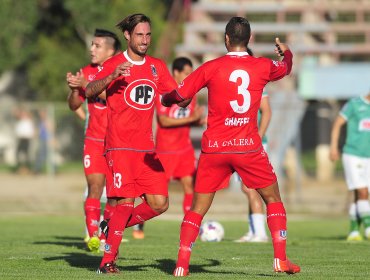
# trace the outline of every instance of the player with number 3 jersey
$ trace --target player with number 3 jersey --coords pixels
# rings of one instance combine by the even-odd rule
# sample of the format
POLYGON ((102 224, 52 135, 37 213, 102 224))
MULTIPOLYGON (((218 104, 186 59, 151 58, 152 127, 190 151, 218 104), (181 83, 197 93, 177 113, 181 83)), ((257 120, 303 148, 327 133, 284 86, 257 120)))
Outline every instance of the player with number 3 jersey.
POLYGON ((186 105, 185 101, 193 97, 203 86, 208 88, 208 117, 207 128, 202 137, 202 152, 200 156, 195 186, 195 191, 192 208, 185 216, 181 226, 179 251, 174 276, 188 276, 191 251, 198 234, 201 222, 211 205, 216 191, 227 187, 231 175, 236 171, 246 186, 257 190, 267 205, 267 222, 271 233, 274 250, 274 272, 298 273, 301 267, 290 262, 286 256, 286 241, 287 235, 285 210, 280 195, 276 177, 267 155, 262 147, 261 139, 258 133, 257 118, 263 90, 268 82, 278 80, 289 74, 292 67, 292 54, 286 44, 281 43, 277 37, 275 52, 285 57, 282 61, 276 61, 266 58, 258 58, 248 55, 247 50, 251 32, 249 22, 243 17, 232 17, 227 25, 225 32, 225 45, 228 51, 226 55, 203 64, 185 79, 176 90, 164 95, 162 99, 162 105, 169 106, 174 103, 186 105))

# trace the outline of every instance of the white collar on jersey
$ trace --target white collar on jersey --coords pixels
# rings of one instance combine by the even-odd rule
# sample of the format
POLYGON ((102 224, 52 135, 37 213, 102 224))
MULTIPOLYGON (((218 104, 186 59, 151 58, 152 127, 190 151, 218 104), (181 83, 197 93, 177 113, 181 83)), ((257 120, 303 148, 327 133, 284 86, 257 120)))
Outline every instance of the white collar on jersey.
POLYGON ((145 58, 141 61, 134 61, 128 56, 127 51, 127 50, 123 52, 124 57, 130 62, 135 65, 142 65, 146 62, 146 58, 144 57, 145 58))
POLYGON ((246 52, 229 52, 225 55, 241 56, 250 55, 246 52))

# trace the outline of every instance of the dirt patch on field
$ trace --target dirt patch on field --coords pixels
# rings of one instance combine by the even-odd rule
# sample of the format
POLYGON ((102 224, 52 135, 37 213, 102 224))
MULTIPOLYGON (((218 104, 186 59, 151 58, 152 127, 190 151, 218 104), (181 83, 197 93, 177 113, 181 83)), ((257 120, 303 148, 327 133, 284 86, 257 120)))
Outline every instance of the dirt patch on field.
MULTIPOLYGON (((1 182, 0 193, 0 211, 1 215, 47 214, 56 215, 83 215, 82 204, 84 199, 85 183, 84 175, 79 173, 69 173, 52 176, 40 175, 20 175, 0 173, 1 182)), ((345 184, 343 180, 336 180, 325 184, 317 182, 313 180, 306 180, 298 187, 293 185, 283 188, 283 197, 288 213, 293 216, 298 215, 335 216, 346 215, 347 192, 345 184)), ((208 218, 227 219, 236 219, 234 220, 246 219, 247 203, 245 195, 239 190, 235 188, 231 188, 217 193, 213 204, 207 216, 208 218)), ((170 185, 169 191, 170 193, 170 207, 168 211, 159 218, 163 219, 178 219, 182 218, 182 192, 180 186, 175 182, 170 185)))

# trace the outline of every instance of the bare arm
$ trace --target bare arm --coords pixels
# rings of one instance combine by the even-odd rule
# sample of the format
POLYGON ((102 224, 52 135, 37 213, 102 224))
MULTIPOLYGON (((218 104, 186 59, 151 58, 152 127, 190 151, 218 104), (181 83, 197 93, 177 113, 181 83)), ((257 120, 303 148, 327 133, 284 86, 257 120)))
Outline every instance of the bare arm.
POLYGON ((86 119, 86 113, 81 105, 79 108, 75 110, 76 115, 82 120, 85 121, 86 119))
POLYGON ((191 124, 197 122, 199 122, 201 118, 204 111, 204 107, 199 107, 197 105, 192 113, 189 117, 181 118, 173 118, 163 115, 158 115, 157 119, 161 127, 174 127, 186 125, 191 124))
POLYGON ((83 103, 79 96, 79 90, 76 88, 72 89, 68 96, 67 100, 68 102, 69 108, 73 111, 77 110, 83 103))
POLYGON ((117 78, 122 75, 122 76, 129 75, 130 73, 130 69, 133 65, 132 63, 128 62, 124 62, 116 67, 116 68, 112 73, 105 77, 101 79, 90 82, 86 87, 85 96, 88 98, 95 97, 101 94, 108 86, 111 82, 117 78))
POLYGON ((113 74, 111 74, 101 79, 90 82, 87 86, 85 91, 85 95, 88 99, 89 98, 95 97, 101 94, 114 79, 115 79, 113 74))
POLYGON ((339 145, 339 141, 340 133, 342 126, 346 123, 346 119, 339 115, 336 119, 333 125, 331 133, 330 151, 330 155, 329 156, 332 161, 335 161, 339 159, 340 158, 339 145))
POLYGON ((264 137, 271 119, 272 113, 271 108, 269 102, 269 98, 267 97, 265 97, 261 99, 260 109, 261 111, 261 117, 259 126, 259 130, 258 132, 261 138, 264 137))

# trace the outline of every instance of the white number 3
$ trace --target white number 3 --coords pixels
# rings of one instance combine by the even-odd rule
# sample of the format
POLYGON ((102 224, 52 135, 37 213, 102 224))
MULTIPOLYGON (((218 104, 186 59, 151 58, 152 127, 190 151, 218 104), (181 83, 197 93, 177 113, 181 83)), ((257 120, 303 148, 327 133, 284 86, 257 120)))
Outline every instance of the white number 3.
POLYGON ((234 100, 230 101, 230 104, 234 112, 240 114, 244 113, 248 111, 250 107, 251 99, 250 93, 247 89, 249 85, 250 81, 250 79, 249 75, 246 71, 242 70, 234 70, 231 74, 229 78, 229 81, 236 83, 239 77, 241 79, 241 83, 238 87, 238 94, 241 94, 243 97, 243 103, 240 107, 238 104, 238 100, 234 100))
POLYGON ((113 173, 114 183, 114 187, 116 188, 120 188, 122 185, 122 177, 121 173, 113 173))

